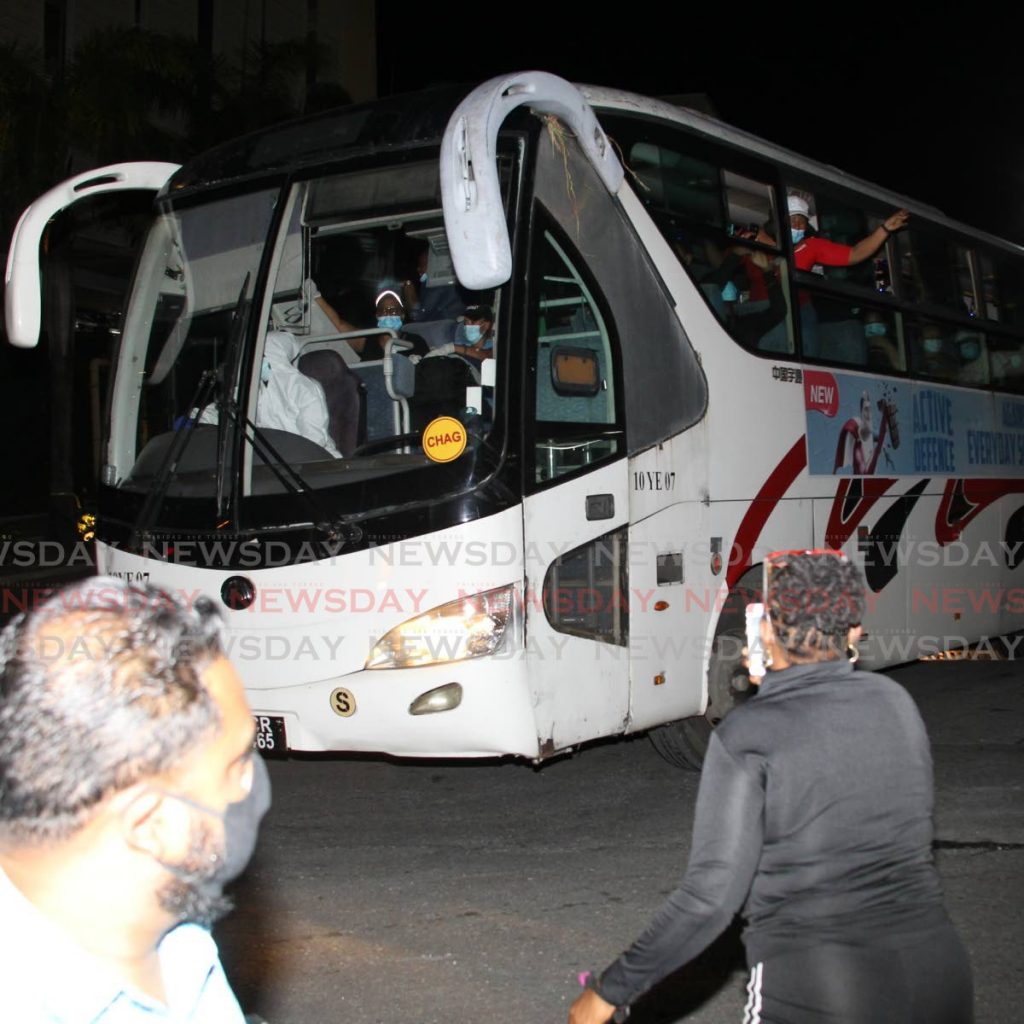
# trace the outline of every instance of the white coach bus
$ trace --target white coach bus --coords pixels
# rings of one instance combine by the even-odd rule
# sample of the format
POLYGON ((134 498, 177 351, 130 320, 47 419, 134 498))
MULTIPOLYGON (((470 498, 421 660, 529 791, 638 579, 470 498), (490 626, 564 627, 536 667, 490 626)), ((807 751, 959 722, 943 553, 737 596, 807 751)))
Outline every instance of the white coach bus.
POLYGON ((78 197, 116 188, 153 188, 156 216, 138 262, 112 377, 97 526, 99 570, 219 602, 266 751, 378 751, 401 756, 545 758, 594 738, 647 730, 670 761, 699 764, 710 728, 746 693, 739 657, 743 604, 758 591, 761 559, 771 550, 839 546, 865 569, 869 590, 863 662, 878 667, 1019 628, 1024 607, 1024 255, 1017 247, 699 114, 625 92, 576 87, 545 73, 499 77, 470 92, 446 90, 355 106, 263 131, 212 150, 181 167, 129 163, 78 176, 39 199, 20 221, 6 273, 7 330, 13 344, 35 345, 39 332, 39 246, 47 220, 78 197), (798 268, 788 215, 794 201, 818 237, 848 245, 875 233, 879 247, 857 266, 798 268), (910 211, 905 230, 877 232, 898 207, 910 211))

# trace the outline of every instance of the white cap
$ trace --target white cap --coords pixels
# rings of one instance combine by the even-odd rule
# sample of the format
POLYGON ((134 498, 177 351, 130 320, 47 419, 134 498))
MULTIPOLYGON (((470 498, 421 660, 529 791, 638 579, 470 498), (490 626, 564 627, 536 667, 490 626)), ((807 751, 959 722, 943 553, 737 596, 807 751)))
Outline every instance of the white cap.
POLYGON ((800 215, 808 219, 810 218, 810 213, 809 206, 806 200, 797 195, 790 194, 788 197, 788 211, 789 215, 800 215))

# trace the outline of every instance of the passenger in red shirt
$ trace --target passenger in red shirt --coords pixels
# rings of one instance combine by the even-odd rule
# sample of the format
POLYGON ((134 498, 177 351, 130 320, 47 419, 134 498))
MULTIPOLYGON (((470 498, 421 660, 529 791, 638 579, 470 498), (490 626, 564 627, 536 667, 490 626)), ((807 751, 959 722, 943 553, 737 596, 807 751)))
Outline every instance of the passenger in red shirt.
POLYGON ((852 246, 834 242, 816 235, 806 236, 809 225, 809 205, 801 196, 789 195, 788 200, 795 266, 800 271, 810 271, 814 265, 843 266, 858 264, 872 257, 882 246, 889 235, 905 227, 909 219, 909 213, 904 209, 900 209, 889 216, 870 234, 852 246))
MULTIPOLYGON (((904 208, 891 214, 872 232, 853 246, 837 243, 808 232, 810 212, 808 202, 800 196, 791 194, 788 198, 792 242, 794 247, 794 263, 798 271, 810 272, 815 265, 836 266, 847 266, 860 263, 872 257, 882 246, 890 234, 905 227, 910 216, 904 208)), ((809 292, 802 288, 798 292, 803 354, 812 357, 828 353, 819 353, 818 320, 809 292)))

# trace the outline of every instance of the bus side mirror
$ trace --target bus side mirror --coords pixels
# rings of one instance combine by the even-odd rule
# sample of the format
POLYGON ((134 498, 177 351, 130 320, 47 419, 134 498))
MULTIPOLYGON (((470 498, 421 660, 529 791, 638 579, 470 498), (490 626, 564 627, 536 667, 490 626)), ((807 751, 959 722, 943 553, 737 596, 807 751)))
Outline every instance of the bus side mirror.
POLYGON ((565 122, 611 194, 617 194, 625 172, 590 106, 577 88, 565 80, 544 72, 526 72, 497 77, 474 89, 459 105, 448 122, 442 142, 440 162, 440 182, 446 232, 457 277, 463 286, 471 290, 489 290, 504 284, 511 276, 512 261, 510 243, 497 166, 496 145, 498 131, 509 113, 525 104, 535 111, 552 114, 565 122))
POLYGON ((59 212, 84 197, 106 192, 139 189, 157 192, 178 168, 176 164, 157 162, 133 162, 113 165, 81 173, 59 184, 37 199, 23 212, 15 228, 10 247, 5 279, 5 318, 8 340, 17 347, 30 348, 38 344, 41 322, 40 243, 47 224, 59 212))

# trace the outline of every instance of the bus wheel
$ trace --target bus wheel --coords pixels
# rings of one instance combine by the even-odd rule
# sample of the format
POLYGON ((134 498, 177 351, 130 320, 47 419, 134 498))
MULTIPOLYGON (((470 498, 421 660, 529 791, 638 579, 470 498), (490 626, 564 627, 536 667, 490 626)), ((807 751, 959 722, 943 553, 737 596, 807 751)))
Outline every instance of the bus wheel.
POLYGON ((718 626, 708 670, 708 704, 704 714, 669 723, 648 733, 655 748, 668 762, 679 767, 700 770, 709 744, 712 731, 731 710, 750 697, 752 688, 742 662, 742 652, 746 642, 744 617, 746 604, 762 600, 761 591, 762 567, 758 565, 749 569, 728 596, 718 626))
POLYGON ((651 731, 649 735, 655 748, 670 764, 699 771, 706 754, 712 731, 731 710, 751 695, 751 684, 742 663, 742 650, 746 642, 743 630, 734 628, 723 631, 716 637, 708 674, 708 703, 705 713, 665 725, 651 731))

